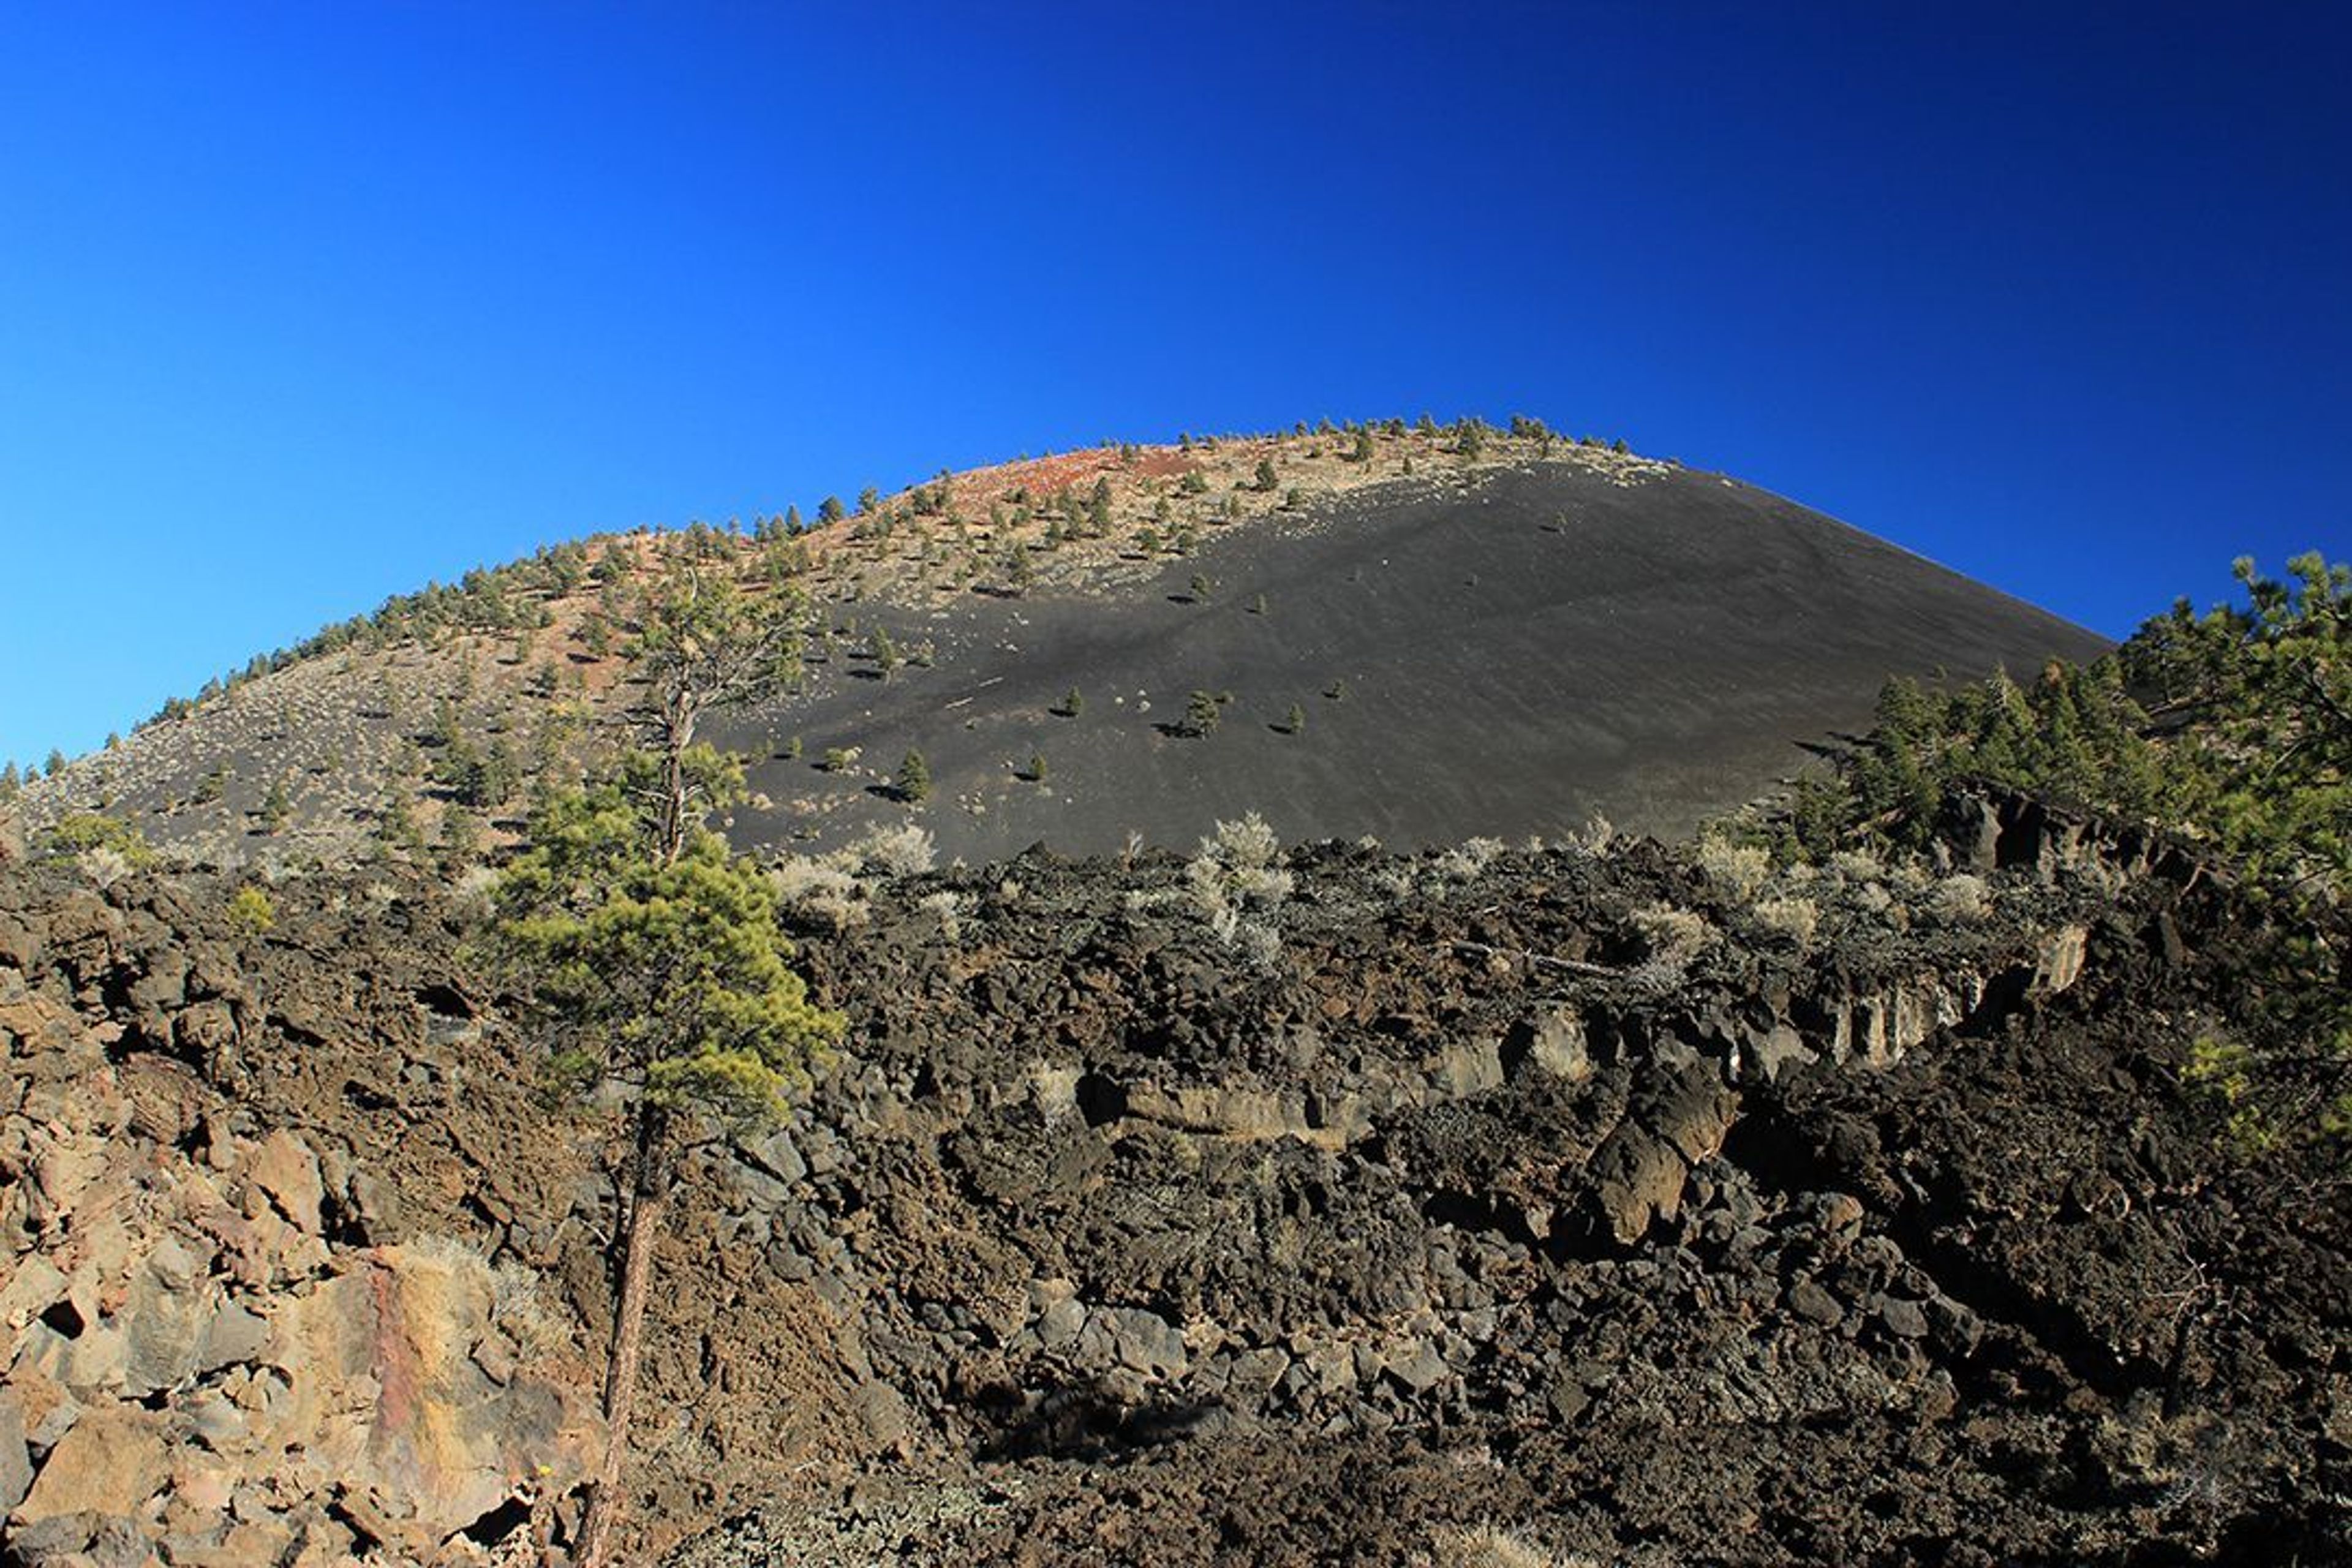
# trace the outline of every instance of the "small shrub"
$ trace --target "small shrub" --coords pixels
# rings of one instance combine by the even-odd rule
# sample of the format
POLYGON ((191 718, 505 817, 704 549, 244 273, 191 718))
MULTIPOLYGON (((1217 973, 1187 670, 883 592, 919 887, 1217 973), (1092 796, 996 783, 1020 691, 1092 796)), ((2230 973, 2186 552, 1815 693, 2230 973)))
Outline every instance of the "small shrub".
POLYGON ((833 860, 793 855, 780 862, 772 871, 769 879, 782 907, 825 921, 836 932, 863 922, 866 917, 864 888, 849 868, 833 860))
POLYGON ((877 827, 846 850, 854 863, 867 870, 891 876, 911 876, 933 869, 938 857, 932 832, 911 821, 891 827, 877 827))
POLYGON ((856 763, 862 750, 856 747, 834 747, 824 751, 822 763, 823 771, 836 774, 846 773, 856 763))
POLYGON ((1473 837, 1437 857, 1430 868, 1441 881, 1459 883, 1472 880, 1483 873, 1493 859, 1504 852, 1507 847, 1502 841, 1490 837, 1473 837))
POLYGON ((1842 850, 1831 855, 1827 868, 1838 875, 1857 883, 1876 882, 1885 876, 1885 868, 1879 857, 1866 850, 1842 850))
POLYGON ((1239 938, 1244 910, 1271 910, 1287 898, 1294 885, 1292 875, 1279 865, 1279 844, 1269 825, 1255 811, 1237 822, 1219 821, 1212 833, 1202 838, 1184 874, 1193 906, 1223 942, 1230 944, 1239 938))
POLYGON ((1562 841, 1563 847, 1574 853, 1595 858, 1607 853, 1614 843, 1616 836, 1613 825, 1603 814, 1596 811, 1588 816, 1583 825, 1572 832, 1562 841))
POLYGON ((1801 948, 1812 941, 1819 924, 1820 911, 1815 900, 1803 897, 1786 897, 1762 900, 1756 904, 1752 912, 1758 926, 1766 931, 1787 937, 1801 948))
POLYGON ((1075 719, 1084 711, 1085 701, 1083 694, 1078 688, 1073 687, 1066 691, 1058 702, 1049 710, 1056 716, 1075 719))
POLYGON ((1654 905, 1633 911, 1632 921, 1643 943, 1646 956, 1641 971, 1649 980, 1670 983, 1680 978, 1710 942, 1714 928, 1697 912, 1663 905, 1654 905))
POLYGON ((918 907, 937 920, 943 936, 950 943, 961 942, 962 932, 961 917, 964 900, 963 895, 952 890, 944 890, 924 896, 919 902, 918 907))
POLYGON ((139 828, 128 821, 94 813, 74 813, 61 817, 50 830, 49 840, 56 852, 70 856, 87 856, 100 851, 119 859, 125 870, 137 870, 153 865, 157 856, 139 828))
POLYGON ((1743 902, 1753 899, 1762 887, 1770 871, 1769 854, 1759 846, 1738 844, 1717 836, 1702 838, 1696 852, 1699 866, 1708 881, 1726 896, 1743 902))
POLYGON ((1223 706, 1217 694, 1204 690, 1195 690, 1189 695, 1181 728, 1185 733, 1197 738, 1211 734, 1218 726, 1222 718, 1223 706))
POLYGON ((265 933, 275 926, 277 915, 274 901, 264 889, 256 884, 248 883, 240 887, 229 900, 226 912, 231 925, 241 931, 255 935, 265 933))
POLYGON ((1473 1528, 1447 1528, 1437 1531, 1433 1542, 1433 1568, 1592 1568, 1589 1561, 1579 1557, 1557 1558, 1515 1533, 1490 1523, 1473 1528))
POLYGON ((1966 872, 1941 879, 1927 895, 1926 909, 1930 917, 1942 923, 1958 925, 1979 921, 1990 915, 1991 908, 1987 885, 1981 878, 1966 872))

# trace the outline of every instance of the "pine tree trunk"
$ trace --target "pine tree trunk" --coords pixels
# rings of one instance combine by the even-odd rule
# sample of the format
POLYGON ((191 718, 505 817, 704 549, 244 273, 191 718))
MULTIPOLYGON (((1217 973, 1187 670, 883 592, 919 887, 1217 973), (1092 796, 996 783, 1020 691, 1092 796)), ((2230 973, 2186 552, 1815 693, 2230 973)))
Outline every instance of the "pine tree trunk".
POLYGON ((625 1501, 620 1483, 625 1456, 640 1365, 653 1258, 667 1208, 667 1115, 656 1108, 640 1108, 631 1198, 616 1243, 623 1258, 604 1394, 607 1443, 583 1521, 581 1538, 572 1558, 578 1568, 605 1568, 625 1501))

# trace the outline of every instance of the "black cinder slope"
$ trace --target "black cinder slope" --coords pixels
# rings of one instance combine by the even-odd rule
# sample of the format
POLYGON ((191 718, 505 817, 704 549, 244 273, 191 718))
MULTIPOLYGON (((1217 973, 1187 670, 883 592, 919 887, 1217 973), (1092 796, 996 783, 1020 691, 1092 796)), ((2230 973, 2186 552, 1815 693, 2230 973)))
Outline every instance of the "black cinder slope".
POLYGON ((1373 835, 1396 847, 1570 832, 1597 811, 1622 828, 1674 835, 1807 765, 1810 748, 1865 725, 1881 682, 1895 674, 1969 676, 2095 656, 2108 645, 2082 628, 1773 495, 1718 476, 1657 466, 1633 478, 1574 462, 1537 463, 1380 484, 1212 535, 1195 554, 1108 592, 1003 598, 974 595, 939 609, 858 608, 900 640, 930 639, 938 663, 882 680, 838 661, 814 668, 807 693, 738 720, 725 739, 765 757, 753 779, 771 805, 738 820, 739 839, 836 841, 910 816, 934 832, 941 855, 994 859, 1040 840, 1068 853, 1115 850, 1129 837, 1183 846, 1220 819, 1259 810, 1286 840, 1373 835), (889 776, 908 750, 925 755, 935 790, 920 806, 892 799, 889 776), (1206 734, 1186 721, 1193 692, 1224 698, 1206 734), (855 748, 852 765, 827 772, 824 753, 855 748), (1055 711, 1073 689, 1084 698, 1076 716, 1055 711))

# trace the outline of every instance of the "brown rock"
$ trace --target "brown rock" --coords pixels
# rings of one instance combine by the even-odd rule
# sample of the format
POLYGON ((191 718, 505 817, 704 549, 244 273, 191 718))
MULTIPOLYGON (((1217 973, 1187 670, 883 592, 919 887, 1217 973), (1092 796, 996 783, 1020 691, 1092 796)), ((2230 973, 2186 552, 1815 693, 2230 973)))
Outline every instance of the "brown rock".
POLYGON ((22 1524, 74 1513, 136 1514, 163 1486, 168 1471, 160 1415, 138 1407, 106 1406, 88 1411, 50 1452, 30 1490, 12 1517, 22 1524))
POLYGON ((1658 1135, 1674 1147, 1686 1163, 1694 1165, 1718 1152, 1738 1111, 1738 1095, 1704 1076, 1693 1074, 1659 1098, 1640 1107, 1640 1115, 1658 1135))
POLYGON ((0 1518, 14 1510, 29 1490, 33 1476, 26 1443, 24 1412, 14 1391, 0 1391, 0 1518))
POLYGON ((1655 1217, 1672 1218, 1677 1214, 1686 1174, 1686 1164, 1675 1149, 1651 1131, 1629 1121, 1613 1131, 1593 1154, 1589 1169, 1595 1181, 1594 1194, 1602 1220, 1618 1242, 1628 1246, 1640 1239, 1655 1217))
POLYGON ((249 1170, 250 1178, 289 1221, 307 1233, 316 1233, 320 1226, 324 1185, 316 1156, 293 1131, 282 1128, 271 1133, 254 1152, 249 1170))

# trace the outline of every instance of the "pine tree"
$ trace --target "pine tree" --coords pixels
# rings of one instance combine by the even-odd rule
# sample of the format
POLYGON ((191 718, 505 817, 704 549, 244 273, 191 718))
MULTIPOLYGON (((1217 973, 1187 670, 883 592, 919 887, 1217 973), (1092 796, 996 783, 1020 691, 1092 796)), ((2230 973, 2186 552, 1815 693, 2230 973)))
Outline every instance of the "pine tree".
MULTIPOLYGON (((550 1079, 586 1099, 609 1083, 629 1093, 630 1196, 616 1238, 621 1290, 606 1376, 607 1447, 573 1560, 587 1568, 606 1563, 623 1500, 618 1481, 631 1425, 656 1243, 666 1219, 683 1141, 702 1126, 746 1130, 780 1121, 815 1058, 841 1036, 843 1018, 812 1005, 778 924, 774 892, 755 861, 730 854, 720 837, 691 824, 674 847, 664 843, 673 825, 643 813, 636 790, 617 780, 590 792, 559 795, 532 821, 529 847, 500 879, 499 930, 531 992, 551 1044, 550 1079)), ((639 755, 634 772, 658 775, 660 759, 639 755)))
POLYGON ((423 851, 423 840, 415 821, 414 810, 404 788, 395 782, 388 791, 378 813, 375 830, 375 843, 379 854, 414 857, 423 851))
POLYGON ((265 797, 260 813, 264 831, 272 835, 278 834, 290 819, 292 807, 286 778, 282 774, 273 779, 265 797))
POLYGON ((503 943, 558 1044, 551 1067, 583 1092, 612 1082, 626 1092, 627 1200, 611 1242, 619 1288, 605 1375, 606 1447, 573 1560, 584 1568, 604 1568, 624 1500, 619 1481, 632 1423, 654 1257, 674 1182, 680 1139, 698 1122, 752 1123, 777 1118, 812 1053, 839 1034, 842 1021, 810 1005, 777 927, 773 894, 763 873, 702 826, 709 811, 741 797, 741 766, 698 739, 699 721, 713 710, 769 696, 793 678, 801 631, 797 600, 780 593, 757 601, 683 564, 646 591, 629 657, 644 678, 644 695, 631 715, 644 743, 594 790, 553 792, 531 820, 525 848, 502 878, 497 894, 503 943))
POLYGON ((919 805, 928 800, 932 793, 932 781, 927 763, 919 751, 910 750, 904 756, 895 776, 894 786, 898 798, 907 803, 919 805))

